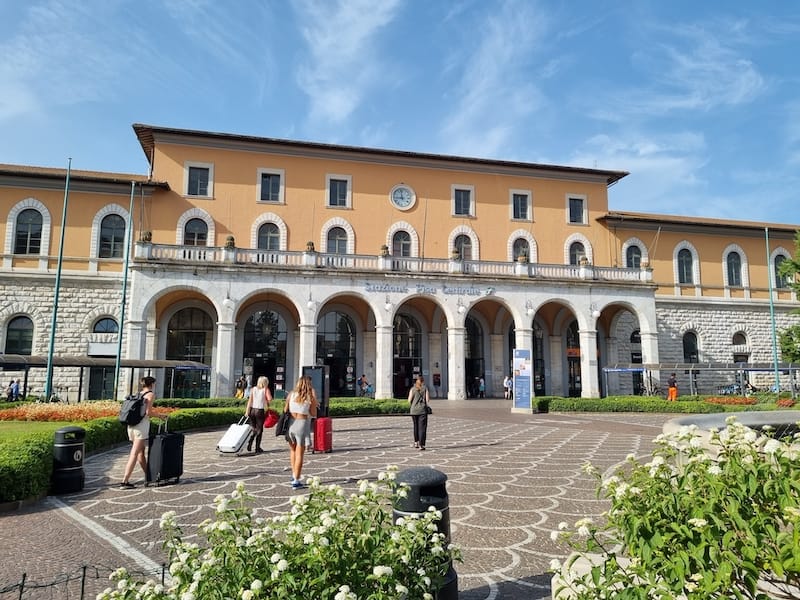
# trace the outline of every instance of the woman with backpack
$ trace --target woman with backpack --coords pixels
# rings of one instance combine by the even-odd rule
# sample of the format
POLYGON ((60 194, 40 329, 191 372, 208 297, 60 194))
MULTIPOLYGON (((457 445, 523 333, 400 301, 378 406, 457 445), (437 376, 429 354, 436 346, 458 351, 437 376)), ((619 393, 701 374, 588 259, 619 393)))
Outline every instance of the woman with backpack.
POLYGON ((141 419, 137 424, 127 426, 128 437, 132 444, 131 450, 126 465, 120 488, 125 489, 132 489, 136 486, 129 481, 137 462, 141 467, 147 481, 147 462, 145 454, 148 445, 150 425, 150 413, 153 405, 154 397, 153 387, 155 383, 155 378, 148 376, 143 376, 140 381, 141 388, 140 395, 143 400, 141 410, 141 419))

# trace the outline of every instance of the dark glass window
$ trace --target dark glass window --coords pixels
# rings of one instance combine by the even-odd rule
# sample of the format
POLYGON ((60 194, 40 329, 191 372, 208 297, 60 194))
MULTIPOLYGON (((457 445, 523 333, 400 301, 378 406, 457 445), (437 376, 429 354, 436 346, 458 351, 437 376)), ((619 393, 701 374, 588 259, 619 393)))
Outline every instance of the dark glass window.
POLYGON ((393 235, 392 242, 392 255, 400 257, 411 257, 411 239, 410 234, 406 231, 398 231, 393 235))
POLYGON ((466 235, 459 235, 455 238, 454 245, 454 249, 458 252, 459 256, 462 260, 472 260, 472 246, 470 237, 466 235))
POLYGON ((278 251, 280 247, 280 234, 277 225, 273 223, 265 223, 259 227, 258 234, 258 249, 278 251))
POLYGON ((525 220, 529 220, 528 211, 528 202, 529 196, 526 194, 520 194, 514 193, 512 197, 513 199, 513 219, 525 220))
POLYGON ((569 198, 569 222, 573 224, 584 224, 584 199, 580 198, 569 198))
POLYGON ((586 257, 585 246, 580 242, 573 242, 570 246, 569 251, 569 255, 570 265, 579 265, 582 259, 586 257))
POLYGON ((732 287, 739 287, 742 285, 741 262, 741 258, 738 252, 729 252, 726 259, 727 265, 728 285, 732 287))
POLYGON ((774 260, 775 278, 775 282, 776 288, 783 289, 788 287, 788 276, 781 274, 781 266, 786 259, 785 255, 777 255, 774 260))
POLYGON ((327 238, 327 247, 326 252, 330 254, 347 254, 347 233, 342 227, 333 227, 328 231, 327 238))
POLYGON ((470 216, 472 215, 471 206, 471 190, 467 189, 456 189, 454 192, 454 214, 459 215, 470 216))
POLYGON ((126 228, 126 224, 124 219, 120 215, 112 214, 103 218, 101 223, 100 232, 99 258, 119 258, 123 257, 126 228))
POLYGON ((260 200, 266 202, 278 202, 280 199, 280 187, 281 183, 279 174, 271 173, 261 173, 261 183, 260 200))
POLYGON ((347 180, 337 179, 329 179, 329 206, 334 207, 347 207, 348 184, 347 180))
POLYGON ((188 182, 188 187, 187 194, 191 196, 208 196, 208 192, 210 176, 210 170, 206 167, 189 167, 188 182))
POLYGON ((186 224, 184 230, 184 245, 191 246, 206 246, 207 244, 208 226, 204 220, 196 218, 192 218, 186 224))
POLYGON ((693 259, 692 254, 689 250, 684 248, 679 251, 677 259, 678 265, 678 280, 680 284, 693 284, 693 259))
POLYGON ((14 254, 31 254, 36 255, 40 254, 43 219, 41 213, 34 209, 25 209, 18 214, 16 224, 14 254))
POLYGON ((732 340, 732 345, 747 345, 747 340, 746 335, 742 332, 738 332, 733 335, 732 340))
POLYGON ((683 337, 683 350, 684 362, 689 363, 695 363, 699 361, 698 346, 697 337, 695 333, 691 332, 686 332, 683 337))
POLYGON ((640 247, 635 245, 632 245, 627 248, 626 253, 626 268, 641 268, 641 261, 642 253, 640 247))
POLYGON ((513 258, 516 262, 522 254, 527 257, 526 258, 530 259, 530 246, 528 240, 521 238, 517 238, 513 244, 513 258))
POLYGON ((106 317, 98 320, 95 324, 93 328, 93 333, 118 333, 118 325, 116 320, 110 317, 106 317))
POLYGON ((33 322, 28 316, 19 316, 12 319, 7 326, 5 350, 5 354, 31 355, 32 351, 33 329, 33 322))

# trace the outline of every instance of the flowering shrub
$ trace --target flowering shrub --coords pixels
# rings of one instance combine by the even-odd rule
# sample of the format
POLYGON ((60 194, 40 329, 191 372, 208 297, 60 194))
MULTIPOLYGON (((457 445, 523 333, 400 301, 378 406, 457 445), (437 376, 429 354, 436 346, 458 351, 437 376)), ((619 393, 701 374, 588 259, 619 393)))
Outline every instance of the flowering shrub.
POLYGON ((642 465, 630 455, 624 468, 604 481, 591 466, 586 469, 599 479, 598 495, 610 501, 611 506, 601 526, 586 518, 577 522, 573 531, 563 522, 552 536, 554 540, 563 540, 575 551, 563 566, 556 560, 550 566, 559 573, 553 588, 556 596, 583 599, 745 599, 800 598, 800 439, 778 440, 755 432, 729 418, 725 430, 711 432, 711 448, 704 448, 696 427, 687 427, 674 434, 658 436, 652 460, 642 465), (717 459, 712 459, 713 449, 718 451, 717 459))
POLYGON ((389 509, 393 496, 404 497, 408 488, 395 482, 396 467, 390 467, 379 475, 378 482, 359 481, 358 493, 347 496, 342 488, 336 485, 324 486, 315 477, 309 480, 310 494, 292 497, 289 514, 266 519, 255 517, 249 506, 253 500, 240 482, 230 497, 218 496, 215 501, 216 518, 200 524, 200 532, 207 540, 207 547, 182 540, 182 532, 171 512, 162 517, 161 526, 165 533, 165 547, 169 555, 171 581, 165 586, 153 581, 138 583, 129 579, 123 568, 111 576, 118 584, 98 595, 98 600, 140 599, 145 600, 170 599, 174 600, 312 598, 337 600, 432 599, 452 561, 461 559, 458 549, 447 545, 444 534, 437 533, 437 524, 442 512, 433 509, 418 517, 401 517, 393 524, 389 509))
MULTIPOLYGON (((0 410, 0 421, 37 421, 70 422, 81 421, 85 422, 102 417, 116 417, 120 410, 120 403, 113 401, 93 401, 73 404, 57 403, 30 403, 0 410)), ((177 409, 165 407, 154 407, 151 411, 154 416, 163 417, 177 409)))
POLYGON ((758 402, 755 398, 739 396, 725 396, 721 397, 711 397, 706 399, 705 401, 710 403, 722 405, 754 405, 758 402))
POLYGON ((776 406, 784 408, 790 408, 796 405, 795 401, 790 398, 781 398, 776 401, 776 406))

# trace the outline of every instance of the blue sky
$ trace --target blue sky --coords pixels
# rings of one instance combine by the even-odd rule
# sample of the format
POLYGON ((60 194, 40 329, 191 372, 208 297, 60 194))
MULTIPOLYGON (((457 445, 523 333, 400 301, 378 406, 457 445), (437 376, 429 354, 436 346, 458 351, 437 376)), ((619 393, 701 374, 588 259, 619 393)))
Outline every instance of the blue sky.
POLYGON ((0 0, 0 162, 65 167, 70 156, 75 169, 146 173, 147 163, 130 126, 135 122, 190 129, 445 154, 624 170, 632 173, 610 189, 610 209, 799 224, 797 192, 800 185, 800 6, 795 2, 729 0, 725 2, 622 0, 565 1, 507 0, 225 0, 0 0))

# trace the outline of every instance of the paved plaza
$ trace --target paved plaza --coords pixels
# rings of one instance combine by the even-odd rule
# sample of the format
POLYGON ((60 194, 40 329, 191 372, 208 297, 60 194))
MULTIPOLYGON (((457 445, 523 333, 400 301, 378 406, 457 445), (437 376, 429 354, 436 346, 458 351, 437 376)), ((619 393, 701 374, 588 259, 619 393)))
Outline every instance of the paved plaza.
MULTIPOLYGON (((334 418, 334 452, 308 455, 303 475, 355 489, 357 479, 374 478, 387 464, 404 468, 428 466, 447 474, 452 540, 462 548, 464 561, 456 565, 460 600, 533 599, 550 598, 549 560, 566 556, 567 550, 549 538, 560 522, 574 523, 578 518, 600 514, 606 507, 595 498, 595 481, 583 473, 582 465, 588 461, 602 471, 612 468, 630 453, 647 456, 668 415, 636 414, 511 414, 508 401, 497 400, 433 401, 426 452, 412 448, 411 421, 405 416, 334 418)), ((86 484, 83 492, 48 498, 20 510, 0 514, 0 590, 27 577, 27 585, 48 583, 79 571, 85 564, 103 573, 122 565, 139 572, 159 572, 165 557, 161 549, 160 515, 171 509, 187 533, 212 514, 211 505, 218 494, 229 494, 240 480, 254 497, 258 515, 267 516, 286 512, 291 496, 308 492, 290 488, 287 444, 266 430, 263 454, 221 455, 214 448, 223 430, 189 432, 186 437, 184 475, 179 484, 145 488, 140 477, 134 490, 117 489, 129 448, 126 444, 85 459, 86 484)), ((26 593, 24 598, 78 598, 75 588, 64 585, 26 593)), ((107 580, 87 580, 88 599, 107 586, 107 580)), ((8 592, 0 600, 19 597, 8 592)))

